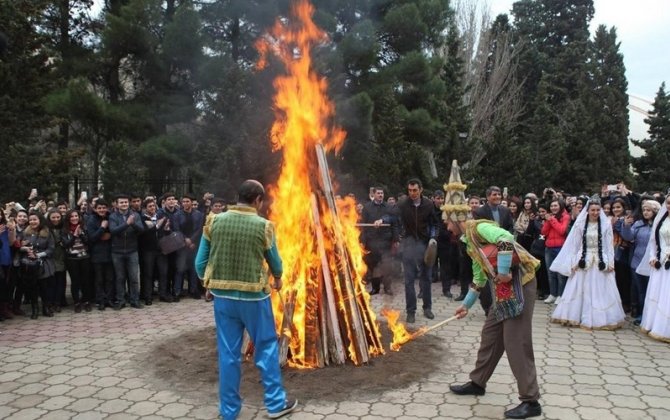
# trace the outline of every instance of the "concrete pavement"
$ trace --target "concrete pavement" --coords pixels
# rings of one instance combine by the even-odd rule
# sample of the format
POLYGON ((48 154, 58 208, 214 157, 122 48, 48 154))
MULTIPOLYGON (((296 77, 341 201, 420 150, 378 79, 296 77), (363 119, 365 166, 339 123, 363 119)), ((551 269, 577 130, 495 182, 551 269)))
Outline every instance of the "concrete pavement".
MULTIPOLYGON (((0 322, 0 419, 48 419, 217 419, 216 388, 205 404, 180 395, 179 390, 168 391, 155 389, 148 377, 131 362, 133 357, 146 351, 147 347, 166 336, 213 324, 211 305, 201 300, 184 299, 178 304, 159 303, 141 310, 106 311, 74 314, 69 307, 54 317, 34 321, 24 318, 0 322)), ((534 342, 544 414, 540 418, 565 420, 576 419, 670 419, 670 345, 647 338, 630 324, 618 331, 589 331, 550 324, 547 319, 553 306, 537 302, 534 320, 534 342)), ((372 396, 368 395, 340 402, 302 401, 299 410, 289 418, 297 419, 501 419, 505 410, 517 404, 515 381, 504 356, 488 386, 486 395, 481 397, 459 397, 448 392, 448 384, 466 381, 473 366, 484 313, 477 307, 467 319, 454 322, 432 333, 444 338, 444 348, 459 356, 445 358, 433 374, 411 386, 372 396)), ((433 287, 435 322, 450 316, 458 304, 442 296, 436 283, 433 287)), ((395 297, 375 295, 372 302, 378 309, 384 302, 402 311, 404 304, 401 284, 395 283, 395 297)), ((242 419, 265 418, 264 407, 245 405, 241 414, 242 419)), ((426 325, 427 320, 417 313, 417 326, 426 325)))

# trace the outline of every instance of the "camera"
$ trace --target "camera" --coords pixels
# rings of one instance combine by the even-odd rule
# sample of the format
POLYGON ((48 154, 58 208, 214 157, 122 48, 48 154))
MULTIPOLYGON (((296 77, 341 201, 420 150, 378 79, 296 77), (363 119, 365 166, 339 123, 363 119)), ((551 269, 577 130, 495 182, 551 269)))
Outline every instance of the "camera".
POLYGON ((607 191, 610 192, 616 192, 618 189, 617 185, 611 184, 607 186, 607 191))

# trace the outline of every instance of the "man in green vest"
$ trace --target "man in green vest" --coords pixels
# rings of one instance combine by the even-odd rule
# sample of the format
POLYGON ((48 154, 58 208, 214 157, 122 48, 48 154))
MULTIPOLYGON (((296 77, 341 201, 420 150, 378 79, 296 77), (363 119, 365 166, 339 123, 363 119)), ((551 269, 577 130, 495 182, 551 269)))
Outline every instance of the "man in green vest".
POLYGON ((265 190, 260 182, 248 179, 239 187, 237 205, 229 207, 228 212, 219 214, 209 219, 204 229, 195 263, 198 276, 204 280, 204 285, 214 297, 214 314, 216 323, 219 364, 219 383, 220 413, 224 420, 236 419, 241 409, 239 390, 241 375, 241 350, 244 330, 247 330, 255 347, 254 356, 255 364, 260 371, 264 392, 264 402, 270 418, 275 419, 292 412, 297 406, 297 400, 288 400, 282 381, 277 338, 270 296, 270 287, 279 290, 282 286, 282 262, 277 249, 273 223, 256 214, 263 204, 265 190), (266 263, 274 279, 273 285, 268 282, 266 263))

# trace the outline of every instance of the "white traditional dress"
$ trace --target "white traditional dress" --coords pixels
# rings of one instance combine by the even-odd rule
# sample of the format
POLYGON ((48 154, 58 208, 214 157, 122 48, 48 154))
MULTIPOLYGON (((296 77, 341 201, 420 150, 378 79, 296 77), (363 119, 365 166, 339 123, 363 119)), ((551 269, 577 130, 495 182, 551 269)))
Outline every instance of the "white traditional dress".
POLYGON ((600 258, 598 248, 598 222, 587 222, 588 205, 585 205, 577 219, 563 247, 549 269, 568 276, 565 289, 552 315, 551 321, 565 325, 578 326, 589 329, 615 329, 623 326, 625 315, 615 280, 613 239, 612 226, 601 209, 600 213, 602 260, 606 266, 605 270, 599 270, 600 258), (584 268, 579 268, 578 264, 583 254, 583 230, 586 229, 586 252, 584 260, 585 264, 584 268))
POLYGON ((665 269, 665 264, 670 257, 670 216, 663 219, 663 215, 667 214, 667 206, 663 205, 657 215, 652 228, 651 235, 645 256, 639 265, 637 270, 639 274, 649 276, 649 280, 642 318, 640 326, 642 331, 651 337, 661 341, 670 342, 670 270, 665 269), (664 220, 659 230, 658 240, 660 244, 660 268, 651 267, 650 262, 657 258, 657 248, 656 231, 661 220, 664 220))

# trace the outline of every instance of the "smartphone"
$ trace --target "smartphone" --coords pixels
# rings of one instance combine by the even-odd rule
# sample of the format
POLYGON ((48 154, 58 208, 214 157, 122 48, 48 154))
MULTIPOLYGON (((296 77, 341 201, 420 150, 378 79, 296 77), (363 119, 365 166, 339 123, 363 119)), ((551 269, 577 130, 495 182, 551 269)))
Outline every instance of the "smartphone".
POLYGON ((611 192, 616 191, 618 190, 617 185, 613 184, 611 184, 607 186, 607 190, 611 192))

